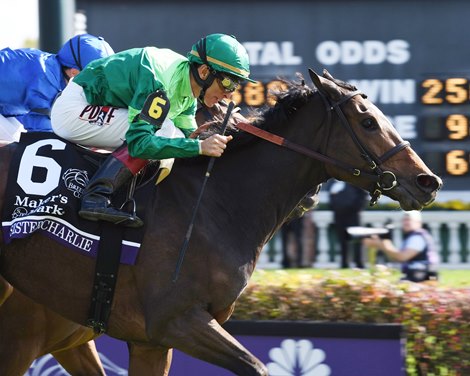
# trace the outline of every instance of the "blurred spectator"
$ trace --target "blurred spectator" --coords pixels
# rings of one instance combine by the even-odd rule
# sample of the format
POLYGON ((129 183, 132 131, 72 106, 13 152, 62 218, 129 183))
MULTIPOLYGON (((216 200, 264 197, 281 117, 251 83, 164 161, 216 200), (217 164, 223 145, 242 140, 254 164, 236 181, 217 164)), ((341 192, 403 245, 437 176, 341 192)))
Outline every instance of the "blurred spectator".
POLYGON ((315 254, 316 230, 314 220, 313 210, 305 215, 303 223, 303 233, 302 239, 303 243, 302 256, 302 267, 312 267, 315 260, 315 254))
POLYGON ((428 280, 436 280, 438 277, 437 267, 438 263, 438 258, 435 243, 430 233, 422 227, 422 220, 421 213, 417 211, 409 211, 404 213, 402 221, 402 227, 404 234, 403 242, 399 250, 397 249, 390 239, 382 239, 376 236, 364 239, 363 242, 366 246, 382 250, 388 257, 403 264, 402 265, 403 279, 415 282, 420 282, 428 280))
POLYGON ((284 224, 281 229, 282 249, 282 268, 298 268, 311 267, 314 261, 315 251, 314 253, 315 233, 315 227, 311 215, 307 214, 305 216, 293 220, 284 224))
POLYGON ((329 187, 329 200, 331 209, 333 210, 335 227, 341 250, 341 268, 349 268, 349 249, 353 247, 353 257, 356 268, 364 268, 361 243, 357 242, 349 242, 350 238, 346 231, 347 227, 360 225, 360 213, 364 206, 367 193, 361 189, 344 182, 334 180, 329 187))
POLYGON ((302 242, 303 224, 304 217, 300 217, 292 220, 290 222, 284 223, 281 229, 282 249, 282 268, 292 268, 299 267, 302 262, 303 246, 302 242))
POLYGON ((319 199, 318 194, 322 185, 318 185, 306 194, 304 197, 289 215, 281 229, 282 251, 282 268, 305 267, 311 267, 314 260, 314 237, 315 233, 314 224, 310 212, 318 205, 319 199))

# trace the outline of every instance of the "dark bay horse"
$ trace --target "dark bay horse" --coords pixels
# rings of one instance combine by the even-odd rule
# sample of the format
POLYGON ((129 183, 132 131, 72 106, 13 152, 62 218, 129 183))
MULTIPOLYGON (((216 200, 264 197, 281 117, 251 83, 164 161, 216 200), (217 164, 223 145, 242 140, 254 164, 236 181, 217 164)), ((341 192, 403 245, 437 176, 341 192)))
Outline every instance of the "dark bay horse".
MULTIPOLYGON (((0 339, 0 373, 7 376, 14 375, 23 375, 28 369, 33 360, 44 354, 51 353, 67 372, 75 376, 81 375, 98 376, 105 374, 94 341, 89 341, 97 336, 92 329, 78 324, 62 317, 46 307, 35 302, 11 286, 7 281, 0 276, 0 339)), ((1 155, 0 164, 0 172, 8 169, 9 162, 15 145, 8 146, 0 144, 1 155)), ((6 178, 0 181, 0 191, 5 192, 6 178)))
MULTIPOLYGON (((171 175, 156 190, 152 187, 139 195, 145 197, 147 205, 145 234, 137 264, 133 266, 121 266, 113 308, 109 323, 109 335, 128 341, 130 352, 130 375, 166 375, 169 371, 172 347, 190 355, 228 369, 239 375, 267 375, 266 367, 219 325, 230 317, 236 300, 245 287, 253 271, 260 252, 298 202, 313 187, 333 176, 362 187, 375 195, 383 193, 398 201, 404 210, 419 209, 433 201, 442 182, 425 165, 412 149, 406 145, 381 111, 353 87, 329 76, 320 77, 312 73, 312 78, 318 90, 313 90, 304 85, 291 83, 286 91, 280 94, 276 106, 260 115, 255 125, 327 157, 322 162, 294 151, 285 149, 241 132, 232 131, 234 138, 223 157, 217 160, 203 199, 179 279, 173 284, 172 277, 178 254, 207 165, 207 159, 177 160, 171 175)), ((84 325, 88 312, 93 279, 94 261, 65 249, 46 237, 37 235, 1 247, 0 272, 16 289, 74 322, 84 325)), ((0 198, 5 187, 0 184, 0 198)), ((2 172, 4 181, 7 172, 5 168, 2 172)))
MULTIPOLYGON (((30 366, 33 360, 47 353, 51 353, 67 372, 75 376, 83 375, 90 376, 104 375, 105 372, 94 343, 91 339, 97 336, 92 329, 78 324, 66 319, 42 305, 35 302, 11 286, 7 281, 0 276, 0 338, 0 369, 3 375, 23 375, 30 366), (21 348, 20 354, 16 348, 21 348)), ((195 135, 207 128, 209 124, 219 121, 225 116, 227 105, 220 103, 210 109, 202 107, 196 112, 196 120, 198 125, 206 125, 198 129, 195 135)), ((293 218, 303 215, 304 211, 312 208, 318 202, 317 191, 313 190, 289 216, 293 218)), ((4 158, 0 161, 0 170, 8 168, 15 145, 10 145, 2 154, 4 158)), ((230 121, 232 125, 242 121, 249 121, 238 112, 233 111, 230 121)), ((0 148, 9 144, 0 142, 0 148)))
MULTIPOLYGON (((99 357, 95 344, 91 339, 98 335, 91 328, 83 326, 66 319, 42 305, 35 302, 11 286, 7 281, 0 276, 0 336, 2 340, 0 344, 0 370, 3 375, 23 375, 30 366, 33 360, 47 353, 51 353, 67 372, 75 376, 97 376, 104 375, 105 371, 99 357), (16 351, 21 347, 21 352, 16 351)), ((222 102, 209 109, 200 106, 196 114, 197 125, 203 125, 196 134, 207 127, 211 123, 219 121, 225 116, 227 106, 222 102)), ((314 205, 317 198, 315 194, 305 198, 302 203, 290 216, 294 217, 302 215, 306 205, 309 210, 314 205)), ((15 145, 13 144, 4 150, 3 157, 0 163, 0 170, 8 169, 15 145)), ((242 121, 249 121, 238 112, 233 112, 230 120, 232 124, 242 121)), ((0 141, 0 148, 10 144, 0 141)), ((7 184, 5 179, 2 184, 7 184)))

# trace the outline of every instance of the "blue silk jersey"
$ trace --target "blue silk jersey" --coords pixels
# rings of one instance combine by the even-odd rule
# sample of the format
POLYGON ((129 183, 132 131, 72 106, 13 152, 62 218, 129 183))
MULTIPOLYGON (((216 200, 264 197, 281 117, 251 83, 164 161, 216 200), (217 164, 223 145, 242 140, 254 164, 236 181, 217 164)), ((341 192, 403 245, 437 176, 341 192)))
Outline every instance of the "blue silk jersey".
POLYGON ((5 48, 0 51, 0 114, 6 117, 14 117, 23 124, 27 131, 52 131, 48 114, 56 97, 67 85, 57 55, 51 54, 35 49, 15 49, 5 48))

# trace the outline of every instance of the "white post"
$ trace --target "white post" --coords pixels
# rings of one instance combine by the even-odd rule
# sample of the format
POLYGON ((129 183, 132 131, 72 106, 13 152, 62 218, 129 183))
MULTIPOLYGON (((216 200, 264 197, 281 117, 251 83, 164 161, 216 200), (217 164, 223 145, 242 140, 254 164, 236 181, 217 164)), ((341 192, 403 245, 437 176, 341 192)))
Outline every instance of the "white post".
POLYGON ((401 220, 399 217, 398 220, 396 218, 393 222, 394 230, 393 228, 392 235, 392 240, 395 245, 399 248, 401 246, 402 240, 402 229, 401 220))
POLYGON ((326 221, 319 221, 315 224, 318 226, 318 237, 319 235, 318 244, 318 250, 317 262, 320 264, 324 264, 329 263, 329 259, 328 254, 329 248, 328 233, 327 231, 329 223, 326 221))
POLYGON ((436 252, 438 253, 440 260, 442 257, 442 253, 441 255, 442 249, 442 243, 440 237, 440 231, 441 223, 439 222, 433 221, 426 224, 429 226, 431 234, 434 240, 436 248, 436 252))
POLYGON ((457 222, 448 222, 447 224, 449 228, 449 255, 448 260, 449 264, 458 264, 461 262, 460 251, 460 245, 458 229, 460 224, 457 222))

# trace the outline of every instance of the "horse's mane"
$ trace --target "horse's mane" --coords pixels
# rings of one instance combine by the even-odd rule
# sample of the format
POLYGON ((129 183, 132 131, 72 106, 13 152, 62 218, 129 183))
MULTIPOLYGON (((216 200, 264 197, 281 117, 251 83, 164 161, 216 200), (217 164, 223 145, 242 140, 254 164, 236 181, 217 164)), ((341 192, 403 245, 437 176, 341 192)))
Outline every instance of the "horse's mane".
POLYGON ((278 124, 286 121, 300 108, 307 103, 316 91, 305 84, 302 78, 300 76, 301 82, 293 81, 280 80, 284 86, 283 90, 272 91, 270 94, 274 96, 275 106, 265 106, 251 115, 253 124, 261 128, 269 128, 278 124))
MULTIPOLYGON (((313 95, 317 92, 317 88, 312 88, 306 85, 302 76, 298 74, 298 81, 290 81, 282 79, 277 79, 283 84, 283 89, 270 92, 274 97, 275 105, 271 106, 266 105, 257 110, 252 110, 248 117, 249 121, 254 125, 260 128, 268 130, 273 127, 288 120, 293 114, 310 100, 313 95)), ((223 119, 217 119, 209 129, 201 134, 200 138, 204 139, 216 133, 220 133, 223 119)), ((358 89, 351 84, 332 77, 328 72, 324 72, 324 77, 334 82, 336 85, 349 91, 354 91, 358 89)), ((234 125, 229 123, 226 133, 234 135, 234 138, 239 138, 238 131, 234 125)))
MULTIPOLYGON (((252 110, 247 117, 252 124, 262 129, 269 130, 287 123, 288 120, 317 93, 317 89, 306 85, 302 76, 298 73, 298 80, 294 81, 279 79, 284 88, 269 93, 274 96, 275 106, 270 106, 266 105, 257 110, 252 110)), ((234 150, 258 138, 247 133, 239 131, 233 123, 229 122, 225 135, 233 135, 233 140, 230 142, 228 151, 234 150)), ((209 128, 199 135, 199 139, 205 139, 217 133, 221 134, 223 118, 215 118, 209 128)), ((340 87, 349 90, 357 90, 354 86, 346 82, 334 78, 327 72, 323 75, 340 87)))
MULTIPOLYGON (((295 112, 309 101, 316 91, 305 84, 303 80, 299 82, 295 81, 280 80, 283 85, 283 89, 269 93, 274 96, 275 106, 270 106, 266 105, 257 110, 252 110, 247 117, 252 124, 260 128, 268 130, 274 127, 280 123, 286 122, 295 112)), ((239 131, 230 121, 226 131, 226 135, 234 135, 234 140, 230 143, 238 143, 236 139, 253 138, 251 135, 239 131)), ((213 124, 204 132, 200 136, 201 140, 207 138, 216 133, 220 133, 223 120, 219 118, 215 120, 213 124)))

